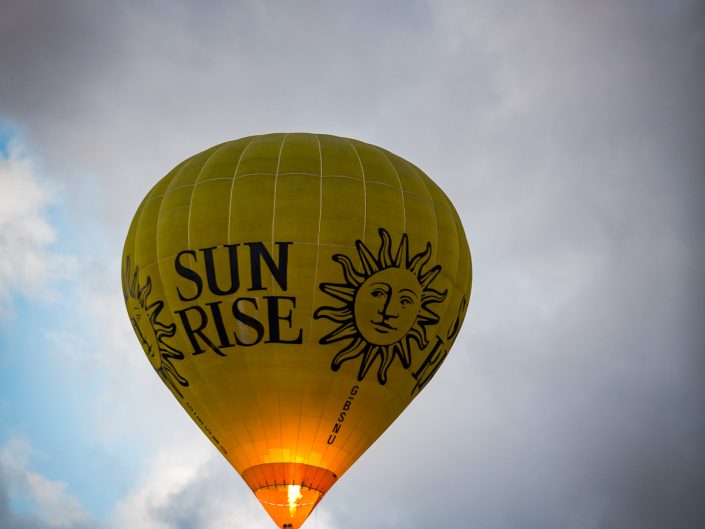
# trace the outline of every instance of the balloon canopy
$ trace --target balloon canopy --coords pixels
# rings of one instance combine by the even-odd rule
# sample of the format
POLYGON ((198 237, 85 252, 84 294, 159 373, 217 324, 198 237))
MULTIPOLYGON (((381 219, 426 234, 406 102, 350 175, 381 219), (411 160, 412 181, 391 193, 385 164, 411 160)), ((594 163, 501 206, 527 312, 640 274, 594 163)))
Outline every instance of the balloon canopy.
POLYGON ((463 228, 453 205, 436 184, 414 165, 383 149, 350 139, 325 135, 294 133, 253 136, 217 145, 182 162, 157 183, 138 207, 125 242, 122 271, 123 292, 131 323, 151 365, 197 425, 239 473, 280 529, 298 529, 325 494, 424 388, 446 358, 465 316, 471 283, 471 259, 463 228))

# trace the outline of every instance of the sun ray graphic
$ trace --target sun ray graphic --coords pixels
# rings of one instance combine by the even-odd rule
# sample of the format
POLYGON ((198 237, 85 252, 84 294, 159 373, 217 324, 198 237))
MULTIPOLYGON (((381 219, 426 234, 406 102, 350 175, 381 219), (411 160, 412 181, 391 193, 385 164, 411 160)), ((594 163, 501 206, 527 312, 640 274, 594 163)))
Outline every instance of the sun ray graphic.
POLYGON ((142 285, 139 280, 139 269, 137 265, 132 271, 130 257, 127 255, 123 272, 123 292, 131 322, 144 351, 152 365, 164 382, 178 397, 183 398, 180 388, 189 386, 189 381, 179 373, 173 362, 184 359, 184 354, 167 343, 167 339, 176 336, 176 324, 164 324, 158 319, 164 307, 162 300, 150 301, 152 286, 151 277, 148 276, 142 285))
POLYGON ((357 239, 356 246, 360 264, 358 268, 348 256, 336 253, 332 259, 341 266, 344 283, 321 283, 320 289, 343 305, 319 307, 313 317, 327 319, 338 325, 318 341, 322 344, 343 343, 343 347, 332 360, 331 367, 336 372, 346 362, 359 359, 358 381, 362 381, 378 359, 377 378, 380 384, 386 384, 389 370, 397 357, 403 368, 408 369, 411 364, 411 343, 415 342, 422 351, 428 344, 426 327, 439 323, 439 317, 429 305, 445 301, 447 291, 441 292, 430 287, 441 271, 441 265, 435 265, 426 270, 432 254, 431 244, 427 242, 425 250, 413 256, 409 256, 408 237, 404 234, 397 250, 393 253, 391 236, 385 229, 379 228, 381 242, 377 256, 361 241, 357 239))

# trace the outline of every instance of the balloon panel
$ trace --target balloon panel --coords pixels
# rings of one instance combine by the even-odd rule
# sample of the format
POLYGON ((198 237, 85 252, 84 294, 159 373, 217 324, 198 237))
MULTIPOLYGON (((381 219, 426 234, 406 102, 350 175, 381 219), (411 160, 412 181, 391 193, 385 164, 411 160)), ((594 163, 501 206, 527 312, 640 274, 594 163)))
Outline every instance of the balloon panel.
POLYGON ((216 146, 181 163, 154 186, 138 209, 127 236, 123 259, 123 290, 133 328, 151 364, 190 416, 244 479, 279 526, 297 528, 334 483, 379 436, 429 382, 446 357, 464 318, 471 284, 471 260, 463 228, 452 205, 440 189, 415 166, 380 148, 350 139, 310 134, 274 134, 244 138, 216 146))

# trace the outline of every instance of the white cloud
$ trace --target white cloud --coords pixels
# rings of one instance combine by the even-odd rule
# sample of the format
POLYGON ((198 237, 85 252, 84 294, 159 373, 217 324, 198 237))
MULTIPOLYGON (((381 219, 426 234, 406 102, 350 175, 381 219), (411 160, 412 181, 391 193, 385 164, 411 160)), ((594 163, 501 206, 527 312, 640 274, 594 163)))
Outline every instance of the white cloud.
POLYGON ((272 522, 259 507, 255 498, 236 473, 207 443, 171 441, 168 446, 160 447, 154 454, 139 482, 116 506, 109 525, 117 529, 184 529, 192 527, 203 529, 270 529, 272 522))
POLYGON ((75 265, 74 259, 69 256, 56 253, 52 248, 56 235, 47 215, 47 209, 54 196, 54 189, 38 177, 36 167, 32 159, 24 155, 16 142, 10 142, 8 157, 0 156, 0 256, 0 315, 6 314, 12 309, 12 297, 16 292, 33 297, 46 297, 47 288, 52 281, 67 276, 75 265))
POLYGON ((80 502, 69 493, 65 482, 51 480, 39 473, 31 470, 29 466, 29 459, 32 453, 32 448, 26 440, 13 438, 0 448, 0 477, 12 494, 28 500, 35 507, 31 510, 39 519, 50 527, 63 528, 80 526, 90 521, 90 517, 80 502))
POLYGON ((187 450, 171 447, 157 451, 145 471, 140 481, 127 496, 117 503, 114 514, 114 521, 115 527, 129 527, 135 529, 165 529, 170 526, 158 517, 158 511, 168 505, 172 498, 190 485, 207 459, 205 452, 202 447, 196 447, 192 450, 187 450))

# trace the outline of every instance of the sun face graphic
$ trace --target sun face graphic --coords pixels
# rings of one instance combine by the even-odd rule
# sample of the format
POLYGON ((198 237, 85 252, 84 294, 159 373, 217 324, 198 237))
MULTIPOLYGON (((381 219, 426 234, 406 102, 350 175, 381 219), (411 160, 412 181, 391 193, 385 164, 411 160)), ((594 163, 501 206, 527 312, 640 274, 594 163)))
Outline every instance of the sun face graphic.
POLYGON ((447 291, 440 292, 429 287, 441 270, 441 265, 435 265, 428 270, 424 269, 431 257, 431 244, 427 243, 425 250, 410 258, 407 234, 403 235, 397 251, 393 254, 391 237, 385 229, 379 228, 381 243, 376 257, 361 240, 355 241, 361 268, 356 268, 350 258, 342 254, 334 255, 333 260, 341 265, 345 283, 322 283, 319 289, 344 304, 336 307, 320 307, 314 314, 314 318, 324 318, 339 324, 334 330, 319 340, 321 344, 348 342, 333 358, 331 367, 335 372, 347 361, 361 359, 358 380, 362 381, 378 357, 377 378, 381 385, 386 383, 390 366, 397 357, 405 369, 411 365, 411 343, 415 342, 420 349, 424 349, 428 344, 425 327, 438 323, 439 317, 429 306, 434 303, 440 303, 445 299, 447 291))
POLYGON ((179 397, 183 397, 179 387, 185 387, 190 384, 177 370, 172 361, 185 359, 183 353, 169 345, 166 339, 176 336, 176 324, 166 324, 158 320, 164 305, 162 301, 150 301, 152 286, 151 278, 147 277, 144 285, 140 284, 138 265, 132 272, 130 259, 128 255, 123 272, 123 292, 131 323, 145 353, 153 367, 164 381, 179 397))

